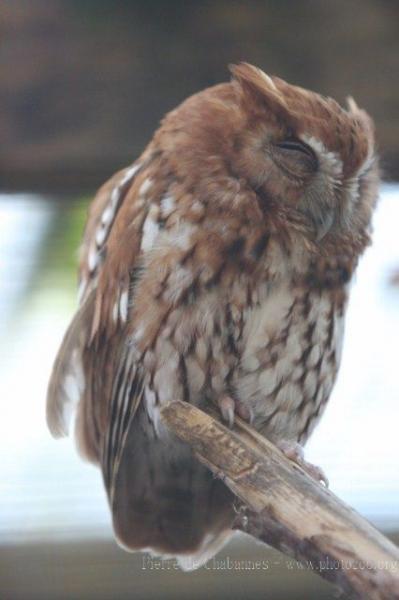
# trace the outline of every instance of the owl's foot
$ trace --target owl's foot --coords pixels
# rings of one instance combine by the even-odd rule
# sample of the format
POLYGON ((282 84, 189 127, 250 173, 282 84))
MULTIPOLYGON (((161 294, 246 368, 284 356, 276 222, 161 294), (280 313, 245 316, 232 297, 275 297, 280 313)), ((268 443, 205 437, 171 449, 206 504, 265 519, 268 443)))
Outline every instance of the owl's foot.
POLYGON ((220 411, 222 416, 223 420, 226 421, 229 427, 232 428, 234 424, 234 420, 236 414, 244 420, 251 424, 253 420, 253 414, 251 409, 241 402, 232 398, 232 397, 227 395, 223 395, 217 402, 220 411))
POLYGON ((297 464, 310 476, 317 481, 323 483, 327 488, 329 484, 328 479, 321 468, 306 461, 304 457, 304 450, 297 442, 282 440, 276 444, 285 456, 297 464))

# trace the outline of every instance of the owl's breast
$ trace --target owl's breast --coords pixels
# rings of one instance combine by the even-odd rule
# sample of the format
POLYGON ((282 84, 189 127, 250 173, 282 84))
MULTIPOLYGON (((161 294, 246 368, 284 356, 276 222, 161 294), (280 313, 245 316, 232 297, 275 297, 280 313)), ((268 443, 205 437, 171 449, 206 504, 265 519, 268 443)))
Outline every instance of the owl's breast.
POLYGON ((328 290, 313 290, 297 288, 287 283, 271 291, 253 308, 247 311, 242 333, 242 350, 238 367, 234 371, 233 388, 237 397, 251 407, 254 417, 254 427, 272 439, 290 439, 303 442, 309 436, 324 408, 332 389, 340 361, 343 336, 345 298, 328 290))

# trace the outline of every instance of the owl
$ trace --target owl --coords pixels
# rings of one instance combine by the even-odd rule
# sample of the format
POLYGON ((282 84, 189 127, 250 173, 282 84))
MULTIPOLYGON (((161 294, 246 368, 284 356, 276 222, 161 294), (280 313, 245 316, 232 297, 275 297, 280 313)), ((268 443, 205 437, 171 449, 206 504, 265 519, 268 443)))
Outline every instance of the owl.
POLYGON ((231 492, 193 457, 191 450, 165 427, 160 416, 161 407, 178 398, 205 410, 213 404, 220 409, 220 418, 231 427, 237 414, 317 478, 323 477, 317 468, 305 462, 301 450, 323 412, 334 385, 340 360, 349 287, 359 258, 370 241, 370 222, 377 195, 379 178, 372 119, 349 98, 347 109, 328 98, 269 76, 256 67, 243 63, 231 67, 232 80, 195 94, 166 116, 138 161, 114 175, 98 192, 89 211, 81 252, 79 298, 80 305, 66 333, 54 365, 48 390, 47 419, 53 436, 67 435, 73 413, 76 444, 83 457, 101 466, 117 540, 128 550, 143 550, 178 559, 183 568, 197 567, 212 556, 232 534, 233 500, 231 492))

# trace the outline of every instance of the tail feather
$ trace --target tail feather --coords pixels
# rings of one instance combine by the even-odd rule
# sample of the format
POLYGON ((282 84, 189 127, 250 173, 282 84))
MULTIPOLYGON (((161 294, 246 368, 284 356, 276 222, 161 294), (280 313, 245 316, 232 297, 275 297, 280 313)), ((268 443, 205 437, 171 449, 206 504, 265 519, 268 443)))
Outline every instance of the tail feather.
POLYGON ((182 568, 189 570, 198 567, 215 553, 231 534, 231 524, 234 517, 232 494, 221 481, 213 477, 211 473, 194 458, 189 447, 167 433, 159 439, 151 431, 152 425, 149 421, 144 409, 140 409, 132 425, 119 467, 112 510, 115 533, 119 543, 129 551, 144 550, 166 557, 177 557, 182 568))

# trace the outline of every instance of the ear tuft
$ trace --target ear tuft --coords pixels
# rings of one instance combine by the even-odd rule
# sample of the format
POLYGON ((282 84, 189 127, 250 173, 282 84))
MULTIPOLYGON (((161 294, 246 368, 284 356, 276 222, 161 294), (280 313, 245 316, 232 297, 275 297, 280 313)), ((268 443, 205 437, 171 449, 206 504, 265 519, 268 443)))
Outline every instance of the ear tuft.
POLYGON ((233 64, 229 65, 229 69, 235 79, 242 85, 248 85, 260 91, 272 90, 273 92, 278 94, 277 88, 271 77, 258 68, 245 62, 242 62, 236 65, 233 64))
POLYGON ((353 116, 355 120, 362 123, 363 128, 367 132, 371 150, 370 149, 370 153, 374 148, 374 144, 375 130, 374 123, 370 116, 364 109, 360 108, 352 96, 348 96, 346 99, 347 107, 348 112, 353 116))
POLYGON ((348 96, 346 99, 347 105, 349 112, 356 113, 360 110, 356 102, 352 96, 348 96))
POLYGON ((234 79, 239 85, 246 99, 254 101, 259 105, 266 107, 277 115, 287 118, 289 111, 283 96, 276 85, 272 77, 271 77, 258 68, 245 62, 234 65, 229 65, 229 69, 232 74, 234 79))

